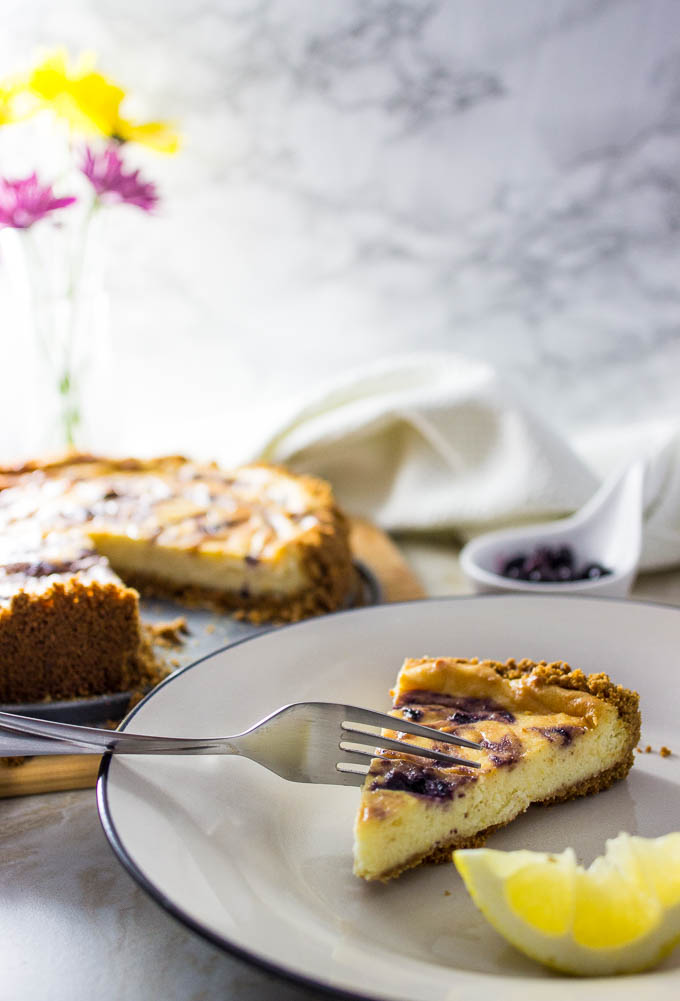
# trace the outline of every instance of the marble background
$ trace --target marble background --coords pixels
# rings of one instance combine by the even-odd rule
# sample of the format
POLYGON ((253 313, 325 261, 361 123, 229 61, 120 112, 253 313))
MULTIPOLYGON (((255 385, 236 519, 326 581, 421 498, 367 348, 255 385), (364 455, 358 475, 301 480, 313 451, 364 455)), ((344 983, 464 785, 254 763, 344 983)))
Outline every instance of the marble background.
MULTIPOLYGON (((168 159, 135 150, 134 160, 159 181, 164 202, 156 220, 126 208, 110 215, 108 274, 111 345, 97 391, 98 406, 90 427, 94 446, 124 450, 182 449, 227 457, 243 448, 249 426, 273 421, 280 398, 303 391, 320 377, 387 355, 419 349, 447 349, 492 363, 564 431, 677 415, 680 362, 680 6, 672 0, 456 0, 61 0, 1 0, 0 70, 12 70, 42 45, 97 50, 102 68, 139 95, 136 111, 179 121, 186 139, 182 154, 168 159)), ((0 305, 3 387, 0 399, 0 447, 4 454, 32 451, 40 435, 40 400, 35 399, 24 335, 12 316, 6 279, 0 305)), ((0 143, 0 168, 9 172, 12 159, 0 143)))

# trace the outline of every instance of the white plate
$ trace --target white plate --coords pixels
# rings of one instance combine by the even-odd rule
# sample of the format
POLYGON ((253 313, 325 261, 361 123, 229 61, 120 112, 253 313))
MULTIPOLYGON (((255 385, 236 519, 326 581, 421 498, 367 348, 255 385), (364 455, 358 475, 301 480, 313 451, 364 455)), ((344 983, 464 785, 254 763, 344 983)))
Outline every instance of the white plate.
MULTIPOLYGON (((387 885, 366 884, 351 875, 352 823, 360 791, 355 788, 298 785, 286 782, 247 760, 205 755, 201 757, 114 758, 103 763, 97 799, 104 828, 121 861, 149 893, 180 920, 228 950, 291 977, 363 998, 417 1001, 477 999, 489 989, 506 1001, 543 999, 559 979, 516 952, 494 932, 472 905, 452 865, 422 867, 387 885)), ((671 746, 675 755, 640 754, 628 780, 597 796, 549 808, 536 807, 491 839, 493 847, 559 851, 571 844, 586 862, 602 851, 605 839, 623 830, 653 837, 680 828, 680 778, 676 691, 680 645, 680 609, 620 600, 506 595, 423 601, 340 613, 277 630, 224 649, 173 676, 137 707, 124 726, 130 731, 183 736, 216 735, 239 731, 285 703, 306 700, 340 701, 379 709, 388 708, 388 691, 404 656, 444 655, 565 660, 587 672, 604 670, 622 684, 640 690, 642 700, 643 744, 671 746)), ((680 949, 654 972, 640 976, 602 980, 565 980, 561 987, 580 998, 676 998, 680 949)))

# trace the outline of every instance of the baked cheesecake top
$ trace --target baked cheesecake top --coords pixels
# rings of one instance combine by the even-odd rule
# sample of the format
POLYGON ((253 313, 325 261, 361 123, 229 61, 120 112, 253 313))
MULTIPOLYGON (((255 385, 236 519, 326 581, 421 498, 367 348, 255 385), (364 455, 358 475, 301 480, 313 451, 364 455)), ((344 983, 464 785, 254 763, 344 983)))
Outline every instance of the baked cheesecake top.
MULTIPOLYGON (((431 801, 448 801, 461 794, 464 786, 479 779, 481 773, 513 767, 547 743, 568 749, 576 738, 604 722, 618 718, 629 731, 631 747, 640 735, 639 695, 613 683, 605 674, 586 675, 562 662, 552 663, 508 660, 504 663, 456 658, 425 658, 406 660, 398 676, 391 716, 403 718, 480 743, 482 752, 456 747, 456 756, 480 761, 481 769, 432 765, 417 755, 417 746, 431 746, 450 754, 450 744, 427 741, 399 731, 397 724, 391 734, 414 745, 414 757, 387 752, 372 762, 366 788, 374 792, 397 791, 429 797, 431 801)), ((389 810, 389 800, 378 795, 367 808, 378 814, 389 810)))
POLYGON ((309 540, 334 510, 330 487, 318 479, 290 474, 277 467, 253 464, 227 472, 212 464, 191 462, 179 455, 150 460, 114 459, 82 454, 0 470, 0 602, 8 602, 18 589, 37 591, 78 574, 80 580, 105 582, 117 580, 106 559, 99 555, 96 542, 110 536, 145 542, 168 549, 227 557, 252 567, 262 562, 274 563, 285 548, 309 540))

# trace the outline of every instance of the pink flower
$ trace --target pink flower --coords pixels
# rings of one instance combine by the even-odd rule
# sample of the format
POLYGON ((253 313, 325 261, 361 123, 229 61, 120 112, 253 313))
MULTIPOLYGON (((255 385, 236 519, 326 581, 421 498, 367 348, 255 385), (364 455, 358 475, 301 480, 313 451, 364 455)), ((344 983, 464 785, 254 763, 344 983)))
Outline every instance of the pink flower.
POLYGON ((145 211, 151 211, 159 200, 154 184, 140 179, 138 170, 127 173, 123 171, 123 161, 116 149, 110 146, 100 153, 96 153, 86 146, 83 161, 80 168, 92 184, 99 199, 103 202, 120 202, 138 206, 145 211))
POLYGON ((75 197, 54 198, 51 185, 40 185, 35 172, 27 178, 13 181, 0 177, 0 228, 5 227, 20 229, 26 229, 53 211, 70 205, 76 201, 75 197))

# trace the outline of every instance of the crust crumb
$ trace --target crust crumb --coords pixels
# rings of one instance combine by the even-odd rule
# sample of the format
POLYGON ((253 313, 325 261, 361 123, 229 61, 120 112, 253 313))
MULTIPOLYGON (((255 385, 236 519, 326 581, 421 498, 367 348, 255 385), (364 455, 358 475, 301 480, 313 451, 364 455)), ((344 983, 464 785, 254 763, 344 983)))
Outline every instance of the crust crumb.
POLYGON ((151 642, 164 647, 174 647, 181 646, 184 642, 183 636, 190 634, 186 618, 182 615, 172 620, 165 622, 154 624, 148 626, 151 642))
POLYGON ((669 757, 674 753, 671 749, 664 745, 661 746, 658 752, 652 745, 647 745, 643 748, 639 746, 634 749, 638 753, 642 753, 653 754, 658 753, 662 757, 669 757))

